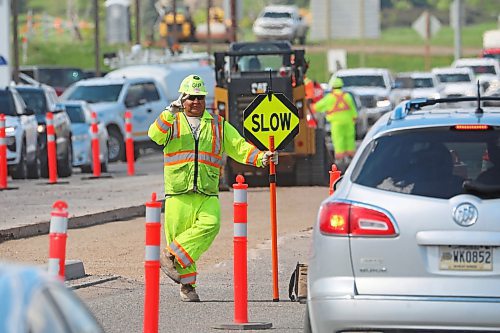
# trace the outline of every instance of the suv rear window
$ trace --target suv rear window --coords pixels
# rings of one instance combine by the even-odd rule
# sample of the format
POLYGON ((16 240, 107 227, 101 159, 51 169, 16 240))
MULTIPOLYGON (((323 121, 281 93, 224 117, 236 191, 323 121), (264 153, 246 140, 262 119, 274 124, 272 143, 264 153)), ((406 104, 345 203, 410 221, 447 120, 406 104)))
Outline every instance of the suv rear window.
POLYGON ((113 84, 109 85, 83 86, 76 86, 66 97, 67 100, 84 100, 89 103, 110 102, 114 102, 118 101, 119 96, 123 86, 122 84, 113 84))
POLYGON ((7 91, 3 90, 4 91, 0 91, 0 113, 5 115, 12 116, 16 116, 17 114, 15 108, 14 101, 13 101, 11 93, 7 91))
POLYGON ((360 75, 358 76, 343 76, 341 77, 343 81, 345 87, 381 87, 386 88, 385 82, 383 76, 377 75, 360 75))
MULTIPOLYGON (((394 132, 378 138, 371 142, 365 149, 352 175, 353 182, 357 184, 388 191, 416 195, 447 199, 459 194, 469 193, 463 185, 466 180, 475 184, 500 187, 500 129, 480 131, 461 131, 448 127, 440 127, 394 132)), ((495 191, 494 197, 500 198, 500 189, 495 191)))

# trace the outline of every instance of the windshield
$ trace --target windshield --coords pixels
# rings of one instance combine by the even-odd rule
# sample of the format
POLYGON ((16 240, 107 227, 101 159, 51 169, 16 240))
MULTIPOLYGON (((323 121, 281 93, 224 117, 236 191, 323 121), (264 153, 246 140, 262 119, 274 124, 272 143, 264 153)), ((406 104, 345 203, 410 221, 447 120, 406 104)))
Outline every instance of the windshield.
POLYGON ((114 102, 118 101, 119 96, 123 86, 122 84, 116 84, 112 85, 107 85, 85 86, 77 86, 64 97, 68 100, 83 100, 89 103, 110 102, 114 102))
POLYGON ((65 107, 68 115, 71 121, 71 123, 85 123, 86 121, 84 112, 81 106, 75 105, 66 105, 65 107))
POLYGON ((52 69, 39 69, 38 81, 54 87, 67 87, 76 82, 83 79, 85 75, 82 70, 76 69, 60 69, 54 68, 52 69))
POLYGON ((22 97, 27 107, 33 110, 35 114, 41 115, 45 115, 47 110, 47 105, 45 97, 44 92, 40 90, 22 89, 18 89, 18 91, 22 97))
POLYGON ((17 115, 13 99, 11 93, 7 91, 3 90, 4 91, 0 91, 0 113, 9 116, 15 116, 17 115))
POLYGON ((413 80, 413 84, 415 88, 430 88, 434 87, 434 84, 432 79, 430 78, 414 78, 413 80))
POLYGON ((343 76, 341 77, 343 81, 345 87, 379 87, 386 88, 383 76, 379 75, 361 75, 359 76, 343 76))
POLYGON ((491 74, 495 75, 496 73, 495 68, 493 65, 487 66, 481 65, 483 66, 470 66, 470 67, 473 71, 475 75, 487 74, 491 74))
POLYGON ((287 19, 291 18, 291 13, 287 12, 266 12, 261 16, 266 18, 281 19, 287 19))
POLYGON ((497 185, 496 197, 500 198, 500 130, 474 131, 459 131, 449 127, 435 128, 403 131, 398 133, 391 133, 374 140, 363 152, 361 159, 353 173, 353 182, 362 185, 387 191, 416 195, 447 199, 459 194, 471 193, 464 189, 464 180, 485 186, 497 185))
POLYGON ((442 83, 447 83, 466 82, 472 82, 470 76, 467 74, 438 74, 437 76, 439 81, 442 83))

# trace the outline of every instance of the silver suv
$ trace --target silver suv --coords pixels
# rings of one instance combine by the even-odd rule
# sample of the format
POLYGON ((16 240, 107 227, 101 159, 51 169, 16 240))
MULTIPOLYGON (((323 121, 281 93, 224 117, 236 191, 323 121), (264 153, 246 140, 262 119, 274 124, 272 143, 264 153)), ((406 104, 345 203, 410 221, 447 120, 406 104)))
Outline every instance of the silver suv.
POLYGON ((305 44, 308 26, 304 19, 299 13, 298 7, 285 5, 277 5, 273 6, 268 6, 263 9, 253 24, 253 32, 258 40, 287 40, 292 43, 296 40, 303 45, 305 44))
POLYGON ((388 331, 393 332, 496 331, 500 330, 500 285, 497 280, 500 275, 500 113, 499 107, 463 107, 443 108, 437 106, 443 103, 469 103, 477 97, 429 100, 420 99, 404 102, 385 115, 371 128, 342 179, 336 185, 335 193, 322 203, 313 231, 313 245, 309 261, 308 292, 305 332, 388 331))

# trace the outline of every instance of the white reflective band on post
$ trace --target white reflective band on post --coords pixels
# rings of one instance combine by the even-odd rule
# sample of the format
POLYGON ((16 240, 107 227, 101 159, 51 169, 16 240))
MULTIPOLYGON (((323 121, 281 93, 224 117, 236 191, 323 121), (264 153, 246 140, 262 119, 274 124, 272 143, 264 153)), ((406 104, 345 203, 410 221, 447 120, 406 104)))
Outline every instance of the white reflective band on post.
POLYGON ((55 135, 49 134, 51 135, 47 135, 47 140, 51 142, 55 141, 55 135))
POLYGON ((97 139, 98 138, 98 134, 93 132, 91 134, 91 138, 93 139, 97 139))
POLYGON ((132 133, 126 132, 126 137, 125 135, 126 139, 132 138, 132 133))
POLYGON ((247 203, 247 190, 238 189, 234 189, 234 203, 247 203))
POLYGON ((52 119, 48 119, 47 117, 46 121, 46 125, 48 125, 46 126, 53 125, 53 120, 52 119))
POLYGON ((237 237, 247 237, 247 223, 234 223, 234 236, 237 237))
POLYGON ((60 275, 59 274, 59 265, 60 259, 56 258, 49 258, 48 263, 48 271, 49 275, 54 276, 60 275))
POLYGON ((6 145, 6 138, 0 138, 0 145, 6 145))
POLYGON ((50 233, 66 233, 67 231, 67 220, 69 220, 65 217, 56 216, 52 216, 51 218, 50 225, 50 233))
POLYGON ((145 261, 159 261, 160 259, 160 246, 145 245, 145 261))
POLYGON ((5 120, 1 120, 3 121, 0 121, 0 128, 3 127, 5 127, 5 122, 6 124, 5 120))
POLYGON ((148 223, 160 223, 161 209, 162 208, 153 208, 147 207, 146 210, 146 215, 145 222, 148 223))

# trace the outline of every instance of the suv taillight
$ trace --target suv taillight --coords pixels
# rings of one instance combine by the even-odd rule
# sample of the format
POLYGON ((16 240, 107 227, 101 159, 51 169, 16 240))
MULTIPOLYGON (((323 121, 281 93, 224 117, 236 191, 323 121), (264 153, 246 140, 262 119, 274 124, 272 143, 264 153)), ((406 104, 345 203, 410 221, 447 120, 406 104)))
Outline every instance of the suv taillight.
POLYGON ((319 226, 322 233, 327 235, 360 236, 379 236, 388 237, 397 235, 393 222, 386 214, 381 211, 354 204, 341 202, 330 202, 322 205, 320 209, 319 218, 319 226))

